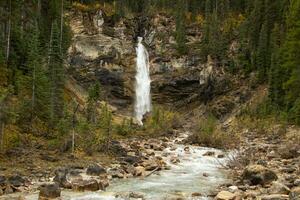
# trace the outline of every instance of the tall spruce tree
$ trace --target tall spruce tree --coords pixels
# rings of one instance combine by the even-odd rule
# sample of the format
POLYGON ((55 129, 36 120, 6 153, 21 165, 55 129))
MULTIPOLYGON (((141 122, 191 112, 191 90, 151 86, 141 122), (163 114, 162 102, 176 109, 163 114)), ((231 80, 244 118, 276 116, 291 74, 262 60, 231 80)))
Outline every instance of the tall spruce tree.
POLYGON ((183 54, 187 53, 186 38, 186 23, 185 19, 186 7, 186 0, 177 0, 177 9, 175 10, 176 20, 176 29, 175 36, 177 44, 177 50, 179 54, 183 54))
POLYGON ((53 126, 55 122, 57 122, 62 116, 63 118, 64 102, 64 88, 65 74, 63 65, 63 61, 62 54, 60 46, 60 34, 58 26, 56 21, 54 22, 53 22, 52 26, 49 51, 49 59, 48 64, 49 64, 50 90, 50 116, 52 124, 53 126))

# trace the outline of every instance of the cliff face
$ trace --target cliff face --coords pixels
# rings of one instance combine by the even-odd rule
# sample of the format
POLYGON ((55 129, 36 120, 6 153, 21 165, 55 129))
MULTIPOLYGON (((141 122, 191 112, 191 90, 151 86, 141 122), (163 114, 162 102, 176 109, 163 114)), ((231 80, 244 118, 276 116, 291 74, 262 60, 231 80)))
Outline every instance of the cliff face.
POLYGON ((193 102, 207 102, 214 96, 226 92, 230 84, 226 84, 228 78, 221 67, 217 67, 214 61, 209 57, 207 63, 201 63, 201 59, 197 54, 197 47, 201 38, 201 26, 194 24, 187 26, 187 43, 189 50, 188 54, 182 56, 178 55, 174 36, 175 26, 175 21, 172 17, 165 14, 157 14, 151 17, 139 16, 134 16, 123 18, 115 22, 100 10, 90 15, 80 12, 76 12, 70 13, 70 24, 74 35, 72 45, 69 50, 68 69, 70 75, 83 87, 87 88, 96 81, 100 82, 105 92, 105 97, 111 104, 120 108, 127 108, 131 106, 134 101, 135 51, 136 41, 138 36, 142 36, 150 55, 152 87, 151 92, 154 103, 170 105, 180 107, 193 102))

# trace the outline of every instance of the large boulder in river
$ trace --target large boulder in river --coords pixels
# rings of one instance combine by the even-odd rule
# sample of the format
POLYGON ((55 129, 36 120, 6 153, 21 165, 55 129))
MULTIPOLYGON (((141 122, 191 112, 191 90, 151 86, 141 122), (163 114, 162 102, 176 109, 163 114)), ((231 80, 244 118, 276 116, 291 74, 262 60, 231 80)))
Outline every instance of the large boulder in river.
POLYGON ((53 180, 53 181, 59 185, 59 187, 67 188, 69 189, 71 188, 71 184, 68 182, 67 177, 68 169, 64 168, 60 168, 55 171, 55 176, 53 180))
POLYGON ((41 186, 40 186, 39 190, 40 190, 39 196, 39 200, 47 200, 56 199, 60 197, 61 195, 61 189, 60 189, 58 184, 46 184, 41 186))
POLYGON ((243 172, 242 177, 244 181, 248 181, 253 185, 257 185, 259 184, 264 185, 272 182, 278 179, 277 175, 271 170, 261 165, 250 165, 246 167, 243 172))
POLYGON ((105 168, 103 168, 103 167, 96 164, 97 165, 90 165, 87 169, 86 173, 88 174, 86 175, 97 176, 98 176, 102 174, 105 174, 106 172, 105 168))
POLYGON ((215 198, 215 200, 233 200, 235 199, 236 195, 230 192, 226 191, 222 191, 220 192, 219 192, 215 198))
POLYGON ((19 175, 14 175, 16 176, 12 176, 8 178, 8 180, 9 184, 15 187, 19 187, 25 185, 26 181, 27 182, 29 181, 19 175))
POLYGON ((299 200, 300 198, 300 186, 293 188, 290 193, 289 195, 289 199, 292 200, 299 200))
POLYGON ((76 180, 72 182, 72 189, 76 191, 82 192, 87 191, 95 191, 99 190, 99 185, 97 181, 93 179, 87 180, 82 180, 78 179, 80 180, 76 180))

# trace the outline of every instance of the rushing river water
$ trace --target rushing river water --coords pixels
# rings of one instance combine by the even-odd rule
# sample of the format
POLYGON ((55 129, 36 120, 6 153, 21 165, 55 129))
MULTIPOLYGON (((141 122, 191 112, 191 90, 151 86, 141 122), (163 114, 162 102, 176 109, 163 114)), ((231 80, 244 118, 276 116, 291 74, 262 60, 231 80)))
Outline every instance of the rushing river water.
MULTIPOLYGON (((199 200, 210 199, 206 196, 209 194, 221 184, 226 182, 226 172, 219 168, 226 163, 226 156, 223 158, 216 158, 216 156, 204 156, 203 154, 209 151, 211 152, 215 152, 215 155, 223 154, 222 151, 214 149, 201 147, 189 146, 189 151, 185 151, 185 146, 175 143, 187 137, 187 133, 170 143, 171 149, 167 148, 161 152, 157 151, 155 155, 163 157, 171 169, 157 172, 147 177, 139 177, 124 179, 114 179, 106 191, 88 192, 75 192, 68 190, 63 190, 61 200, 128 200, 128 198, 116 197, 119 194, 127 194, 132 192, 138 194, 142 194, 145 200, 171 200, 178 199, 173 197, 183 197, 183 199, 194 200, 199 200), (180 159, 180 163, 174 164, 170 163, 170 158, 175 156, 180 159), (202 194, 201 197, 192 197, 193 192, 194 193, 202 194)), ((25 195, 25 200, 38 200, 38 192, 25 195)), ((0 197, 0 200, 7 200, 16 199, 20 194, 14 194, 0 197)))
MULTIPOLYGON (((131 178, 113 181, 106 191, 79 193, 67 191, 62 191, 62 200, 124 200, 124 198, 115 198, 116 194, 123 194, 127 192, 134 192, 143 193, 145 200, 161 200, 168 199, 168 197, 175 195, 180 195, 188 199, 209 199, 205 196, 215 189, 219 185, 226 181, 226 175, 224 171, 220 169, 221 163, 227 162, 225 158, 220 158, 205 156, 202 155, 208 151, 213 151, 217 155, 223 152, 214 149, 190 146, 190 151, 186 152, 183 145, 175 145, 176 150, 166 149, 159 154, 168 154, 166 160, 171 167, 170 170, 165 170, 144 178, 131 178), (175 164, 168 162, 170 157, 175 155, 179 157, 181 163, 175 164), (201 193, 203 197, 191 197, 192 193, 201 193)), ((26 200, 38 200, 38 194, 33 194, 26 197, 26 200)))

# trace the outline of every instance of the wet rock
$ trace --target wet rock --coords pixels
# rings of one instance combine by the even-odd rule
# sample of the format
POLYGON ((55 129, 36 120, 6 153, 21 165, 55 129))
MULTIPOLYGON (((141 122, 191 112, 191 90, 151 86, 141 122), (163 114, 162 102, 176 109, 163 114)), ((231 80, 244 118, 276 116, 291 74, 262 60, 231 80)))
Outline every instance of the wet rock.
POLYGON ((293 184, 296 186, 300 186, 300 179, 296 179, 293 184))
POLYGON ((272 182, 272 186, 269 189, 269 193, 272 194, 289 194, 290 190, 287 186, 277 181, 273 181, 275 182, 272 182))
POLYGON ((58 184, 47 184, 40 186, 39 190, 40 190, 39 196, 39 200, 47 200, 59 198, 61 195, 61 189, 60 189, 58 184))
POLYGON ((125 172, 123 170, 119 169, 114 169, 110 171, 110 173, 113 179, 114 178, 120 178, 121 179, 125 177, 124 174, 125 172))
POLYGON ((103 167, 96 164, 94 165, 90 165, 87 169, 86 173, 88 174, 86 175, 97 176, 98 176, 102 174, 105 174, 106 172, 105 168, 103 168, 103 167))
POLYGON ((264 200, 287 200, 289 198, 288 195, 277 194, 273 194, 271 195, 266 195, 258 197, 259 199, 264 200))
POLYGON ((218 153, 217 158, 224 158, 226 156, 223 154, 219 154, 218 153))
POLYGON ((91 180, 77 180, 73 182, 72 183, 72 188, 73 190, 82 192, 85 191, 95 191, 99 190, 99 185, 97 181, 93 179, 89 179, 91 180))
POLYGON ((5 186, 4 190, 4 194, 12 194, 14 192, 12 186, 11 188, 11 184, 10 186, 9 184, 5 186))
POLYGON ((229 187, 228 188, 229 192, 234 193, 238 191, 238 187, 236 186, 231 186, 229 187))
POLYGON ((195 192, 190 195, 193 197, 201 197, 202 195, 202 194, 198 192, 195 192))
POLYGON ((300 187, 299 186, 294 188, 293 188, 290 193, 289 195, 289 199, 292 200, 299 200, 300 198, 300 187))
POLYGON ((99 189, 104 191, 109 185, 109 180, 107 179, 101 179, 98 184, 99 184, 99 189))
POLYGON ((9 184, 10 184, 15 187, 19 187, 25 185, 26 182, 28 182, 26 179, 18 175, 14 176, 12 176, 8 178, 8 180, 9 184))
POLYGON ((188 153, 190 152, 190 148, 191 147, 187 146, 185 148, 184 146, 184 151, 188 153))
POLYGON ((173 156, 170 158, 170 162, 174 164, 176 164, 180 163, 180 161, 178 157, 177 156, 173 156))
POLYGON ((53 181, 59 185, 59 187, 67 188, 69 189, 71 188, 71 184, 68 182, 67 177, 68 170, 65 168, 60 168, 55 171, 55 176, 53 180, 53 181))
POLYGON ((134 176, 144 176, 145 174, 145 168, 142 166, 137 166, 139 167, 135 167, 134 174, 134 176))
POLYGON ((220 192, 219 192, 215 198, 215 200, 231 200, 235 199, 236 195, 230 192, 226 191, 222 191, 220 192))
POLYGON ((207 152, 202 155, 205 156, 214 156, 215 154, 215 152, 211 151, 207 151, 207 152))
POLYGON ((159 167, 156 161, 154 160, 148 160, 142 163, 142 164, 144 167, 146 171, 151 171, 159 167))
POLYGON ((132 192, 129 194, 129 198, 139 199, 143 199, 144 198, 144 194, 137 192, 132 192))
POLYGON ((6 177, 4 176, 0 176, 0 186, 4 186, 6 183, 6 177))
POLYGON ((279 150, 280 157, 284 159, 288 159, 297 158, 300 154, 298 151, 300 147, 295 145, 290 144, 292 145, 288 146, 282 146, 279 150))
POLYGON ((246 167, 243 172, 242 177, 244 181, 248 181, 253 185, 257 185, 259 184, 264 185, 270 183, 278 178, 276 174, 272 171, 261 165, 250 165, 246 167))
POLYGON ((138 162, 139 162, 140 158, 139 160, 139 157, 135 156, 127 156, 123 158, 124 162, 126 162, 132 165, 138 162))
POLYGON ((203 173, 204 178, 205 177, 208 177, 210 175, 207 173, 203 173))
POLYGON ((4 194, 4 193, 1 187, 0 188, 0 196, 4 194))

